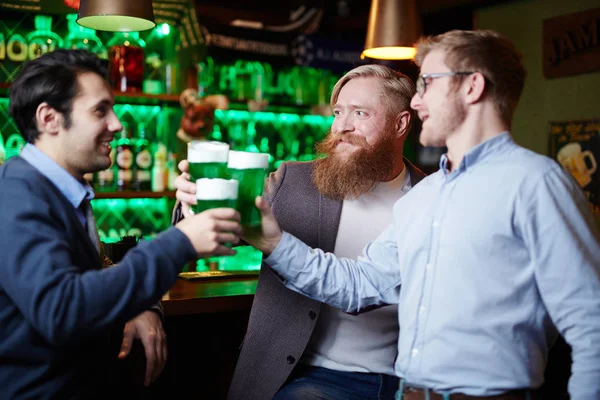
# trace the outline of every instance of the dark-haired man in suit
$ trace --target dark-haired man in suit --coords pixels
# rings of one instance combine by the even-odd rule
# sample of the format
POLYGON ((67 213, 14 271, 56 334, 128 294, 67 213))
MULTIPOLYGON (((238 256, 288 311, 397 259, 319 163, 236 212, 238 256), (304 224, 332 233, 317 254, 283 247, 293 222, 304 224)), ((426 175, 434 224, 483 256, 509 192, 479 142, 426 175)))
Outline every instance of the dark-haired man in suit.
POLYGON ((237 240, 239 215, 232 209, 217 209, 197 215, 130 251, 118 266, 102 269, 101 248, 90 207, 93 191, 83 178, 84 174, 102 170, 110 167, 110 143, 122 126, 113 109, 114 97, 105 79, 106 70, 96 56, 84 50, 56 50, 25 64, 10 89, 10 113, 27 143, 20 156, 9 159, 0 169, 0 312, 0 385, 2 398, 39 398, 84 399, 107 398, 116 379, 111 374, 114 360, 127 354, 131 338, 137 336, 143 341, 147 357, 146 384, 158 376, 166 359, 166 343, 160 317, 150 309, 173 284, 185 263, 199 256, 233 253, 221 243, 237 240), (109 339, 111 331, 127 322, 124 347, 113 352, 109 339))

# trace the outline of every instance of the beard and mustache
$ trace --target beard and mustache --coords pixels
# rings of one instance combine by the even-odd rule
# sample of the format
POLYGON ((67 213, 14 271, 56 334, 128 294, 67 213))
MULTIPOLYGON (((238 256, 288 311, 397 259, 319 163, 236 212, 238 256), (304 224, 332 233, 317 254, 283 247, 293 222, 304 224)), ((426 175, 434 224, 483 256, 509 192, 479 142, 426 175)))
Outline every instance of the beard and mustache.
POLYGON ((395 133, 389 125, 381 134, 378 140, 372 144, 368 144, 364 137, 348 134, 330 132, 325 139, 316 146, 317 154, 325 154, 326 158, 317 161, 313 171, 312 179, 320 193, 335 200, 354 199, 369 191, 379 182, 386 180, 393 168, 395 154, 394 150, 395 133), (336 147, 341 142, 349 143, 356 147, 352 153, 343 156, 335 152, 336 147))

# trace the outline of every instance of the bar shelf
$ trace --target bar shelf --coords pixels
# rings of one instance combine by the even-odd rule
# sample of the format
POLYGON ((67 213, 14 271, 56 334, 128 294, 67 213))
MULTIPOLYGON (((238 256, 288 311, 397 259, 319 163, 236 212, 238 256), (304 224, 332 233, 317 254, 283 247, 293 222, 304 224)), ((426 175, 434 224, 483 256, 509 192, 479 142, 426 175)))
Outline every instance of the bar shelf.
POLYGON ((146 198, 175 198, 175 191, 156 192, 148 191, 118 191, 104 192, 97 191, 95 194, 95 199, 123 199, 146 198))

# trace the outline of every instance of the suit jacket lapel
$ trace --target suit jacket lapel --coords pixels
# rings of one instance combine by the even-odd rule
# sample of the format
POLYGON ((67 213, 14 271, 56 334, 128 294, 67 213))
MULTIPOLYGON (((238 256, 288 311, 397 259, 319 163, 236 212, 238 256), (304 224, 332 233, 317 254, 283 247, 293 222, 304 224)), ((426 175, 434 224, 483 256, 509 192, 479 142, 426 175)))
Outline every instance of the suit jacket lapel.
MULTIPOLYGON (((70 210, 62 216, 67 219, 66 224, 74 226, 79 238, 83 238, 82 241, 85 242, 86 248, 84 249, 80 249, 91 255, 90 260, 100 260, 96 247, 89 236, 87 230, 80 222, 72 205, 63 194, 53 183, 25 160, 21 159, 31 171, 29 175, 33 180, 37 180, 42 184, 48 187, 48 191, 52 192, 56 199, 65 205, 65 209, 70 210)), ((89 267, 97 268, 100 264, 93 264, 89 267)))

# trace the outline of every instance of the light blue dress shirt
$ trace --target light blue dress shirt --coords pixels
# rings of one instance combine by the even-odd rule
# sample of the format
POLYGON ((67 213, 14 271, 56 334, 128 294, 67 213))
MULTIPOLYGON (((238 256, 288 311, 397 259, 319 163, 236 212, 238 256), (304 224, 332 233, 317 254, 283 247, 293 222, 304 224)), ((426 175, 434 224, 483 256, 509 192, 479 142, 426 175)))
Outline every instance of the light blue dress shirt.
POLYGON ((592 220, 589 204, 575 181, 556 162, 516 145, 507 131, 469 150, 458 168, 449 173, 446 156, 442 157, 440 170, 426 178, 395 204, 393 221, 377 240, 368 244, 358 261, 341 259, 317 249, 311 249, 286 232, 279 245, 266 260, 281 276, 289 288, 347 311, 353 311, 384 303, 399 303, 400 333, 395 371, 409 383, 426 386, 442 393, 464 393, 478 396, 499 394, 514 389, 539 387, 542 383, 547 354, 559 331, 573 348, 572 376, 568 386, 572 399, 600 399, 600 236, 592 220))
POLYGON ((80 182, 54 161, 43 152, 33 145, 28 143, 23 149, 20 156, 54 184, 73 206, 78 218, 84 227, 86 227, 85 215, 80 207, 84 199, 91 200, 94 198, 94 192, 90 185, 85 185, 80 182))

